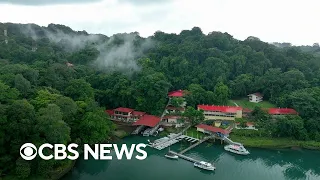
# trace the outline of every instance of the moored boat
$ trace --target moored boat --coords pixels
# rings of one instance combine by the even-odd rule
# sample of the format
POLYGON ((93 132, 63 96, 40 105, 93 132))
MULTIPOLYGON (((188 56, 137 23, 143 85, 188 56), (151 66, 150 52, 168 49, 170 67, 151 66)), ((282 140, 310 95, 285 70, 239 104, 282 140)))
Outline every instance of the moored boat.
POLYGON ((224 148, 225 150, 233 153, 243 155, 247 155, 251 153, 246 149, 245 150, 244 146, 240 145, 226 145, 224 148))
POLYGON ((166 153, 168 154, 165 154, 165 157, 172 159, 178 159, 178 156, 174 154, 170 153, 166 153))
POLYGON ((213 171, 217 168, 215 166, 210 163, 202 161, 198 162, 195 162, 194 165, 196 167, 207 170, 213 171))

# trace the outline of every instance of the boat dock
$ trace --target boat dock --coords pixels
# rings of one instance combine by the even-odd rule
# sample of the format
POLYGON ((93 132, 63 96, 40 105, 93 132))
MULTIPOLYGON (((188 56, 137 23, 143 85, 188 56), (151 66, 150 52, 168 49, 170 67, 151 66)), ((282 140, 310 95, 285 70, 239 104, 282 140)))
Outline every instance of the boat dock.
POLYGON ((213 136, 208 136, 194 144, 185 149, 178 153, 181 154, 182 154, 193 148, 206 141, 210 139, 216 137, 212 135, 213 136))
POLYGON ((154 143, 151 143, 149 146, 154 148, 160 150, 164 149, 176 143, 181 141, 182 140, 186 140, 192 143, 199 141, 199 139, 198 139, 184 135, 178 134, 173 134, 175 133, 168 135, 168 137, 161 138, 154 141, 154 143))
POLYGON ((178 156, 178 157, 186 160, 194 163, 197 162, 199 163, 200 161, 190 157, 184 155, 173 151, 169 151, 169 153, 171 153, 178 156))

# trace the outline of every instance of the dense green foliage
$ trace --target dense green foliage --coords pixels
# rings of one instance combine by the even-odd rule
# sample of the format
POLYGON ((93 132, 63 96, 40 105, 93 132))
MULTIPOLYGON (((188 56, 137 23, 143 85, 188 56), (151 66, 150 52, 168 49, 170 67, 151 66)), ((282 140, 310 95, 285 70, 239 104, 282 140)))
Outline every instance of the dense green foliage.
POLYGON ((264 98, 280 107, 294 107, 302 116, 286 118, 275 123, 269 123, 270 118, 261 112, 254 115, 255 119, 263 122, 267 130, 276 125, 272 134, 306 140, 319 140, 320 122, 320 100, 320 62, 318 58, 295 47, 280 48, 251 37, 244 41, 237 40, 227 33, 213 32, 206 35, 202 33, 201 29, 196 27, 191 30, 184 30, 179 34, 167 34, 159 31, 149 38, 142 38, 136 33, 115 35, 110 38, 103 35, 90 35, 84 31, 76 32, 66 26, 50 24, 47 28, 34 25, 0 24, 0 31, 8 30, 8 44, 4 43, 4 36, 0 34, 0 148, 0 176, 10 174, 25 177, 36 174, 47 178, 55 168, 65 165, 65 161, 42 161, 38 159, 30 163, 19 159, 19 147, 26 142, 40 144, 45 142, 56 143, 94 143, 107 140, 114 127, 102 110, 120 106, 133 108, 157 115, 161 114, 167 101, 166 97, 169 90, 188 89, 186 100, 190 108, 185 112, 194 118, 194 124, 203 118, 195 114, 194 107, 198 104, 216 104, 227 105, 229 98, 245 97, 248 93, 259 92, 265 94, 264 98), (69 66, 66 62, 74 64, 69 66), (37 50, 33 50, 36 45, 37 50))

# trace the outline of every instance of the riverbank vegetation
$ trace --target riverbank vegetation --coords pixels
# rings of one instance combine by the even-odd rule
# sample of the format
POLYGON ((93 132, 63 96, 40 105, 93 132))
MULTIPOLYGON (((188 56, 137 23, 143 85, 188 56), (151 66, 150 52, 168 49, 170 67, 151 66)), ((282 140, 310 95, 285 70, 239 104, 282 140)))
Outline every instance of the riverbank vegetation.
MULTIPOLYGON (((301 115, 273 122, 259 113, 253 116, 261 128, 278 131, 271 132, 273 137, 292 138, 303 141, 307 140, 320 141, 320 98, 320 59, 295 47, 279 48, 253 37, 240 41, 226 33, 212 32, 207 35, 203 34, 200 28, 195 27, 190 30, 184 30, 179 34, 168 34, 159 31, 149 38, 141 38, 137 32, 128 34, 117 34, 111 37, 100 35, 91 35, 84 31, 74 31, 67 26, 51 24, 47 27, 42 27, 32 24, 27 25, 6 23, 0 23, 0 31, 8 30, 8 44, 5 44, 4 36, 0 33, 0 177, 7 176, 26 178, 37 176, 47 179, 54 177, 49 170, 58 169, 65 166, 66 161, 44 161, 37 158, 32 161, 25 161, 20 158, 19 147, 28 141, 38 145, 45 143, 85 143, 92 144, 108 140, 116 128, 104 112, 105 108, 128 107, 155 115, 160 115, 167 102, 167 94, 169 90, 185 89, 189 92, 185 98, 189 106, 195 108, 197 104, 214 104, 227 105, 229 100, 244 97, 249 93, 260 92, 264 94, 264 98, 279 107, 291 107, 296 109, 301 115)), ((202 118, 194 118, 194 124, 202 118)))
POLYGON ((274 149, 279 148, 302 148, 309 149, 320 150, 320 142, 314 141, 300 141, 295 139, 289 138, 282 138, 262 137, 258 137, 244 136, 240 136, 232 134, 231 136, 230 136, 233 141, 240 142, 246 146, 246 147, 265 148, 270 148, 274 149))

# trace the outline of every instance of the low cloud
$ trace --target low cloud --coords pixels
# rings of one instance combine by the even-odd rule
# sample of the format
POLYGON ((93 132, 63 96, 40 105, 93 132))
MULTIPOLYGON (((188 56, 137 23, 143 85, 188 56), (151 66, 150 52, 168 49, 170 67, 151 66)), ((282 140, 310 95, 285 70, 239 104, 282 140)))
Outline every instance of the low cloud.
POLYGON ((62 25, 58 25, 50 24, 48 28, 44 27, 40 27, 36 25, 29 24, 27 25, 23 25, 21 28, 22 33, 36 41, 42 38, 48 38, 52 42, 56 43, 62 46, 66 51, 73 52, 79 51, 89 45, 93 46, 99 51, 99 55, 95 61, 91 64, 97 69, 101 71, 111 72, 116 71, 120 71, 126 74, 130 74, 133 72, 139 71, 141 69, 137 63, 137 59, 143 56, 146 51, 153 47, 155 43, 149 38, 144 39, 140 37, 138 33, 122 34, 118 34, 114 35, 109 39, 105 36, 93 34, 88 34, 84 31, 76 33, 67 27, 62 25), (105 37, 104 41, 101 37, 105 37))
POLYGON ((131 74, 133 72, 141 70, 137 63, 136 59, 144 55, 144 52, 154 46, 154 42, 149 38, 141 40, 136 33, 131 33, 129 34, 124 34, 112 36, 109 41, 99 46, 98 48, 100 55, 93 64, 96 67, 100 70, 113 71, 119 71, 123 72, 127 74, 131 74), (123 42, 119 45, 114 45, 119 40, 123 42), (111 48, 105 48, 109 46, 111 48))
POLYGON ((119 2, 123 2, 130 3, 136 5, 143 5, 158 4, 170 2, 170 0, 118 0, 119 2))
POLYGON ((98 2, 103 0, 0 0, 0 3, 7 4, 25 5, 37 6, 44 5, 48 5, 65 4, 72 4, 87 3, 98 2))

